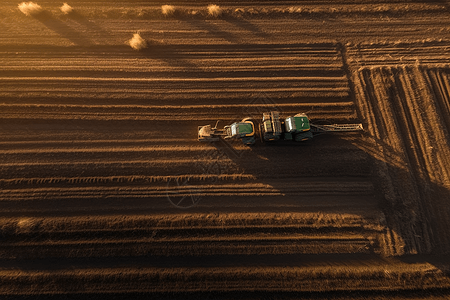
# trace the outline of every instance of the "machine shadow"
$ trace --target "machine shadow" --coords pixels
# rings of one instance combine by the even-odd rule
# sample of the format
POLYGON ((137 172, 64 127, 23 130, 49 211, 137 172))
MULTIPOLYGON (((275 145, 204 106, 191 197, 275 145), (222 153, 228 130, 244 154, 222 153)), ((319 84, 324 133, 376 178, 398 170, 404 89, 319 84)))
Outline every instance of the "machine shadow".
MULTIPOLYGON (((189 49, 183 45, 172 45, 166 44, 153 40, 147 40, 148 47, 137 52, 136 51, 136 56, 155 59, 163 61, 172 67, 181 68, 185 70, 194 71, 201 71, 198 65, 192 62, 192 57, 187 53, 189 49)), ((192 73, 186 72, 178 72, 177 75, 181 76, 192 77, 192 73)), ((169 69, 166 73, 169 75, 174 73, 169 69)))
MULTIPOLYGON (((250 175, 257 182, 263 185, 273 193, 265 196, 263 189, 260 195, 250 200, 256 210, 287 212, 332 213, 365 214, 369 217, 380 212, 379 207, 380 198, 371 182, 373 175, 370 157, 361 150, 350 143, 336 136, 325 134, 316 137, 310 141, 298 143, 292 141, 270 142, 263 143, 259 141, 248 150, 242 150, 241 141, 222 140, 213 143, 215 148, 225 158, 224 167, 221 167, 222 172, 227 172, 226 161, 230 160, 242 174, 250 175), (333 198, 339 199, 338 204, 333 198)), ((360 134, 351 133, 356 136, 360 134)))
POLYGON ((402 166, 378 156, 374 149, 370 150, 365 142, 367 133, 340 133, 335 135, 329 134, 320 135, 305 143, 285 142, 271 144, 259 142, 246 151, 242 149, 241 142, 224 140, 213 143, 216 150, 225 154, 226 159, 230 160, 239 167, 243 174, 251 175, 254 180, 272 188, 276 193, 265 196, 263 190, 259 196, 249 200, 252 206, 247 210, 257 209, 261 211, 354 214, 370 219, 379 217, 385 218, 386 234, 391 243, 388 255, 403 257, 408 261, 417 262, 429 259, 430 263, 449 274, 450 266, 449 261, 439 261, 440 257, 450 251, 450 218, 450 189, 435 182, 419 182, 419 203, 413 203, 403 195, 398 193, 397 188, 406 182, 401 174, 406 171, 402 166), (429 193, 425 198, 423 190, 429 193), (432 199, 429 202, 423 199, 432 199))
POLYGON ((39 21, 49 29, 59 35, 63 38, 67 39, 76 45, 81 46, 91 46, 95 44, 91 40, 69 26, 65 23, 59 20, 53 16, 51 12, 47 11, 44 11, 33 17, 39 21))
POLYGON ((189 19, 187 18, 183 20, 183 21, 189 24, 191 27, 196 28, 199 30, 205 31, 214 36, 225 40, 231 43, 239 43, 240 41, 239 37, 227 31, 222 30, 221 28, 213 23, 214 20, 207 20, 189 19))
POLYGON ((77 11, 72 11, 67 15, 67 19, 72 20, 88 29, 89 31, 93 32, 98 35, 107 36, 110 34, 101 27, 99 26, 94 22, 88 19, 77 11))
POLYGON ((263 31, 258 27, 244 18, 242 17, 237 17, 230 15, 226 17, 228 18, 224 18, 224 20, 242 29, 250 31, 258 37, 262 38, 266 38, 269 37, 269 34, 263 31))

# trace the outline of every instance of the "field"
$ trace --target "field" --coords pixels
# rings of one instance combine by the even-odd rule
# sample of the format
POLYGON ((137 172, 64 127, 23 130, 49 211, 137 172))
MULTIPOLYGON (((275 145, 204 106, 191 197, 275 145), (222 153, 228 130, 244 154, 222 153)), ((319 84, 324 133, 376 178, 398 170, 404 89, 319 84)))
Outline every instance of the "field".
POLYGON ((5 0, 0 5, 0 209, 0 296, 6 299, 47 297, 66 299, 85 297, 112 299, 142 297, 169 299, 394 299, 446 299, 450 294, 450 183, 450 1, 323 0, 319 1, 217 1, 209 13, 207 1, 135 1, 73 0, 61 10, 62 2, 39 1, 40 8, 19 10, 20 2, 5 0), (219 128, 249 116, 260 120, 263 112, 276 109, 285 117, 305 111, 312 121, 330 123, 363 123, 364 132, 318 136, 308 143, 245 146, 239 141, 197 142, 197 126, 219 123, 219 128), (132 49, 133 34, 142 38, 139 49, 132 49))

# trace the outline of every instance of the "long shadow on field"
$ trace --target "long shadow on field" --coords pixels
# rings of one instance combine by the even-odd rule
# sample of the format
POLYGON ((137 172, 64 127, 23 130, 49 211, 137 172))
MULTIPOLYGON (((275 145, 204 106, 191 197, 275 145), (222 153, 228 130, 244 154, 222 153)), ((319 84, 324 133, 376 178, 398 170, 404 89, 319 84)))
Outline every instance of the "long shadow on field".
POLYGON ((88 38, 78 32, 63 22, 57 19, 53 16, 51 12, 47 11, 44 11, 39 14, 33 17, 46 26, 49 29, 53 31, 62 37, 69 40, 73 43, 80 46, 90 46, 94 43, 88 38))
MULTIPOLYGON (((192 71, 198 71, 200 70, 199 66, 191 62, 194 57, 191 57, 183 51, 184 47, 179 47, 176 45, 167 45, 159 43, 155 41, 148 40, 148 48, 140 50, 137 54, 138 56, 142 56, 146 58, 150 58, 159 60, 163 61, 172 67, 181 68, 189 72, 184 74, 188 77, 192 77, 192 71)), ((177 72, 177 76, 183 76, 183 72, 177 72)), ((141 36, 145 39, 144 35, 141 36)), ((173 74, 173 71, 170 72, 173 74)))
MULTIPOLYGON (((256 182, 263 184, 274 193, 264 195, 263 189, 260 196, 247 198, 256 209, 285 212, 298 212, 353 213, 357 214, 367 212, 369 216, 374 210, 378 210, 378 199, 371 182, 372 173, 370 156, 350 143, 338 137, 329 135, 323 135, 315 138, 311 142, 301 143, 286 141, 271 144, 258 141, 249 151, 241 150, 240 141, 230 142, 221 140, 215 144, 216 150, 235 163, 243 174, 247 174, 256 178, 256 182)), ((221 168, 226 172, 226 166, 221 168)))
POLYGON ((68 19, 72 20, 85 27, 90 31, 103 36, 107 36, 110 34, 109 33, 99 26, 82 15, 76 11, 71 11, 67 16, 68 19))
POLYGON ((187 19, 183 20, 183 21, 188 23, 191 27, 195 27, 199 29, 200 30, 206 31, 214 36, 225 40, 232 43, 238 43, 242 41, 235 35, 229 32, 223 30, 218 26, 214 24, 214 20, 205 20, 187 19))
MULTIPOLYGON (((190 78, 195 77, 192 72, 198 71, 204 73, 204 72, 196 62, 196 59, 199 59, 209 57, 206 55, 191 54, 194 52, 211 49, 210 47, 203 45, 186 45, 166 44, 148 37, 144 34, 141 34, 142 38, 147 41, 147 48, 135 51, 136 55, 147 58, 155 59, 163 61, 172 67, 179 68, 183 68, 182 72, 178 71, 167 71, 172 75, 176 72, 177 76, 185 76, 190 78)), ((222 50, 221 46, 213 46, 212 48, 217 51, 217 47, 222 50)), ((201 74, 202 78, 207 74, 201 74)), ((207 73, 211 73, 209 70, 207 73)))
POLYGON ((261 29, 250 22, 243 18, 239 18, 229 15, 231 16, 227 16, 224 20, 228 22, 245 30, 251 31, 253 33, 257 36, 261 38, 266 38, 270 35, 265 32, 261 30, 261 29))
POLYGON ((389 146, 384 149, 387 159, 379 155, 377 147, 367 142, 366 136, 352 133, 344 138, 331 135, 318 136, 306 143, 300 144, 285 142, 274 144, 256 144, 248 151, 239 151, 240 141, 230 143, 222 141, 215 143, 215 147, 240 168, 244 174, 250 174, 259 182, 271 187, 280 194, 265 197, 263 189, 257 199, 248 198, 249 204, 264 210, 303 212, 344 213, 369 215, 379 210, 383 211, 390 231, 385 234, 389 245, 385 250, 392 255, 398 255, 420 253, 447 253, 450 243, 447 226, 450 214, 449 200, 450 190, 442 185, 426 180, 414 180, 414 174, 410 174, 394 157, 389 158, 389 146), (407 193, 405 189, 412 183, 418 185, 407 193))

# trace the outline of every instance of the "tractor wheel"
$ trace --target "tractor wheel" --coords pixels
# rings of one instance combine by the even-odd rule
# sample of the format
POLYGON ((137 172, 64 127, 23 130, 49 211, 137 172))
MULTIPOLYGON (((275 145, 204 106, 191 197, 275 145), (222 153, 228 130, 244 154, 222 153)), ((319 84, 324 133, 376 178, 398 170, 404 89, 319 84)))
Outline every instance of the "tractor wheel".
POLYGON ((313 135, 311 131, 306 131, 308 132, 302 132, 295 135, 295 141, 298 142, 302 142, 307 141, 313 138, 313 135))

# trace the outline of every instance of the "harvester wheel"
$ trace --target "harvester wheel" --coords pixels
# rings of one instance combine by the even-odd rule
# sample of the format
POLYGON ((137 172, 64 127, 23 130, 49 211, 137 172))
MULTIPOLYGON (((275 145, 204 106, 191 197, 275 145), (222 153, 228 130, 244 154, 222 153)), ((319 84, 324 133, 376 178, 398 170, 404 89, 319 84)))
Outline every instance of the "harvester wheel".
POLYGON ((259 136, 262 143, 266 143, 265 142, 263 135, 263 129, 264 125, 262 122, 259 127, 259 136))

